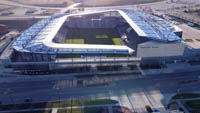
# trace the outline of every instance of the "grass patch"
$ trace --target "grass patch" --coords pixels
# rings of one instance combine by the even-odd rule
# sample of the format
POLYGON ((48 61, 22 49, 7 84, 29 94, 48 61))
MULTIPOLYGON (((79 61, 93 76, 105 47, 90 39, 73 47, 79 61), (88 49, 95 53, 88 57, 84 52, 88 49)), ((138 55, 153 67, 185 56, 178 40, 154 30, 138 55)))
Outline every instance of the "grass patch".
POLYGON ((104 34, 102 35, 97 35, 96 38, 108 38, 108 35, 104 34))
POLYGON ((121 38, 112 38, 112 42, 113 41, 115 45, 123 45, 120 39, 121 38))
POLYGON ((191 39, 184 39, 185 42, 193 42, 193 40, 191 39))
POLYGON ((148 105, 145 106, 145 107, 148 112, 148 113, 152 113, 153 112, 152 108, 148 105))
POLYGON ((84 44, 84 39, 68 39, 67 38, 66 43, 71 44, 84 44))
POLYGON ((14 112, 6 112, 9 113, 51 113, 51 110, 39 110, 37 111, 26 111, 14 112))
POLYGON ((52 107, 52 103, 51 102, 47 102, 49 103, 46 103, 46 108, 51 108, 52 107))
POLYGON ((48 103, 44 102, 40 103, 34 103, 32 104, 32 108, 37 108, 35 109, 40 108, 45 108, 46 107, 48 103))
POLYGON ((106 111, 107 111, 107 112, 102 112, 105 111, 105 110, 103 107, 94 107, 90 108, 84 108, 84 113, 108 113, 108 111, 108 108, 106 111))
POLYGON ((200 94, 189 93, 186 93, 182 94, 178 94, 172 97, 172 99, 179 99, 192 98, 199 98, 200 96, 200 94))
MULTIPOLYGON (((104 112, 104 108, 102 107, 84 107, 86 108, 81 108, 67 109, 59 109, 57 113, 102 113, 103 110, 104 112)), ((107 110, 108 112, 108 109, 107 110)))
POLYGON ((84 103, 85 106, 90 105, 98 105, 111 104, 116 104, 119 102, 114 100, 108 99, 95 99, 93 100, 85 100, 84 103))
POLYGON ((61 107, 61 102, 53 102, 52 104, 53 108, 61 107))
POLYGON ((69 106, 80 106, 81 105, 80 101, 76 100, 70 100, 72 101, 68 101, 67 104, 69 106))
POLYGON ((62 109, 58 110, 58 112, 56 113, 84 113, 82 109, 80 108, 76 108, 72 109, 62 109))
POLYGON ((83 39, 85 44, 97 44, 110 45, 114 45, 113 40, 112 42, 112 38, 120 37, 120 36, 117 29, 115 28, 89 28, 81 29, 75 28, 77 29, 73 28, 74 29, 70 28, 68 32, 66 40, 67 39, 83 39))
POLYGON ((187 101, 186 103, 190 108, 195 109, 199 109, 200 111, 200 100, 190 100, 192 101, 187 101))
POLYGON ((200 110, 193 110, 191 111, 189 112, 191 113, 200 113, 200 110))

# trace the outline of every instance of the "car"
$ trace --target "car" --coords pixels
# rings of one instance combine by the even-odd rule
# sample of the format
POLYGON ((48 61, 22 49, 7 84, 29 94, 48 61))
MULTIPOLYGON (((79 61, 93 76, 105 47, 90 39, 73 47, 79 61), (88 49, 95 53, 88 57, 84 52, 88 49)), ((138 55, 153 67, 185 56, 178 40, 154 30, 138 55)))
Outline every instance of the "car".
POLYGON ((160 113, 160 110, 156 109, 154 109, 154 112, 156 113, 160 113))
POLYGON ((193 27, 196 25, 190 22, 188 22, 187 25, 193 27))
POLYGON ((27 102, 27 103, 32 101, 32 99, 31 98, 27 98, 23 101, 27 102))

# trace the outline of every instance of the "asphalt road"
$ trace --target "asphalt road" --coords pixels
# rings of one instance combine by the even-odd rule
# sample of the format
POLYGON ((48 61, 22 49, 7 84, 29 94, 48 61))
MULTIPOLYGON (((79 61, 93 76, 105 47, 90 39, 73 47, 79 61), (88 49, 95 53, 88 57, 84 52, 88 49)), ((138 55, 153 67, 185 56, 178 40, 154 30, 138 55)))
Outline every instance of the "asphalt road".
MULTIPOLYGON (((31 81, 24 81, 22 80, 9 83, 1 83, 0 86, 1 86, 0 91, 0 100, 4 103, 19 103, 23 102, 27 98, 32 98, 34 102, 39 101, 43 101, 56 100, 72 98, 87 98, 106 97, 110 98, 114 96, 122 96, 123 93, 130 95, 145 92, 150 95, 151 94, 155 94, 159 92, 159 94, 163 94, 164 95, 169 93, 186 92, 193 92, 198 91, 200 90, 200 86, 198 84, 200 83, 200 79, 199 78, 200 72, 192 72, 188 73, 177 73, 173 74, 155 75, 150 75, 143 78, 139 77, 137 79, 137 77, 130 79, 126 80, 122 80, 110 82, 108 86, 88 87, 79 86, 77 85, 73 86, 74 84, 72 79, 68 80, 63 79, 59 80, 31 81)), ((90 78, 89 80, 95 80, 90 78)))
POLYGON ((14 6, 27 8, 31 8, 42 9, 40 8, 47 9, 63 9, 65 8, 61 8, 47 7, 43 7, 28 5, 22 4, 15 2, 4 0, 6 1, 2 0, 4 1, 1 0, 0 3, 0 4, 5 5, 14 6))
MULTIPOLYGON (((18 3, 10 1, 0 1, 0 5, 7 5, 20 7, 29 8, 33 8, 39 10, 45 9, 49 9, 60 10, 60 13, 63 13, 71 9, 73 9, 73 8, 78 6, 79 4, 80 6, 80 3, 76 3, 67 7, 63 8, 48 7, 43 7, 28 5, 18 3)), ((2 16, 0 19, 1 20, 9 20, 24 19, 30 19, 34 18, 41 19, 49 17, 50 16, 28 16, 24 15, 26 16, 13 16, 15 17, 11 16, 13 17, 6 16, 2 16)))

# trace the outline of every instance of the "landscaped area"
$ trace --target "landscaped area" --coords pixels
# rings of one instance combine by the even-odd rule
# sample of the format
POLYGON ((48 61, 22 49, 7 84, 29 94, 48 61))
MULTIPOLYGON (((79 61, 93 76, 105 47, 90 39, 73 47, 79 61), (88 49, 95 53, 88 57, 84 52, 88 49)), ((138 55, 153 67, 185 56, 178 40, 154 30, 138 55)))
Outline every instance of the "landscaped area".
POLYGON ((200 94, 190 93, 181 93, 183 94, 178 94, 171 98, 174 99, 179 99, 192 98, 200 98, 200 94))
POLYGON ((200 100, 190 100, 192 101, 187 101, 186 103, 190 108, 195 109, 200 109, 200 100))
POLYGON ((181 94, 178 94, 171 98, 174 99, 181 99, 179 101, 184 105, 185 109, 186 109, 191 113, 200 113, 200 94, 190 93, 185 93, 181 94), (186 99, 188 100, 185 100, 186 99))
POLYGON ((58 113, 100 113, 104 111, 104 113, 107 113, 107 105, 111 104, 114 105, 118 103, 119 102, 114 100, 108 99, 98 99, 80 100, 72 99, 72 100, 54 101, 50 102, 32 103, 14 104, 4 105, 0 105, 0 111, 13 111, 14 109, 14 112, 9 112, 12 113, 51 113, 51 109, 54 108, 59 108, 58 113), (19 110, 24 110, 22 111, 17 111, 19 110), (94 106, 94 105, 98 105, 99 106, 94 106), (42 110, 43 109, 45 110, 42 110))
POLYGON ((66 43, 71 44, 94 44, 111 45, 123 45, 123 43, 121 41, 120 36, 117 30, 118 29, 112 28, 95 28, 97 29, 93 28, 89 28, 85 29, 69 29, 69 32, 66 39, 66 43))
POLYGON ((62 109, 58 110, 58 112, 56 113, 108 113, 108 108, 106 107, 83 107, 85 108, 80 108, 66 109, 62 109))
POLYGON ((116 104, 119 102, 114 100, 108 99, 95 99, 93 100, 85 100, 84 102, 84 106, 93 105, 98 105, 111 104, 116 104))
POLYGON ((190 113, 200 113, 200 100, 190 100, 185 102, 184 101, 184 106, 187 108, 190 113))
POLYGON ((58 110, 58 112, 56 113, 84 113, 82 110, 82 108, 75 108, 71 109, 62 109, 58 110))
POLYGON ((193 40, 191 39, 186 39, 183 41, 188 42, 193 42, 193 40))
POLYGON ((35 110, 37 111, 26 111, 14 112, 5 112, 8 113, 51 113, 51 110, 37 110, 39 111, 35 110))

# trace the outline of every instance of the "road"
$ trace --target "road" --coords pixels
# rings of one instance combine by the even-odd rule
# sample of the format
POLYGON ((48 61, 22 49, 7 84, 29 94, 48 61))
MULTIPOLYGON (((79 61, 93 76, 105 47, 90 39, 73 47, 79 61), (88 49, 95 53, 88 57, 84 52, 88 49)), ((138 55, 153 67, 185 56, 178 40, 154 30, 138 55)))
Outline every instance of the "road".
POLYGON ((50 17, 51 16, 13 16, 15 17, 11 16, 1 16, 0 20, 17 20, 30 19, 42 19, 50 17))
MULTIPOLYGON (((122 77, 121 80, 116 78, 111 77, 107 77, 107 79, 112 79, 112 82, 109 82, 109 85, 104 85, 88 87, 81 85, 77 84, 76 78, 66 79, 55 80, 33 81, 21 80, 10 83, 1 83, 0 94, 0 100, 4 103, 19 103, 23 102, 27 98, 31 98, 35 101, 44 101, 65 99, 74 98, 109 98, 113 99, 118 100, 120 104, 130 108, 134 111, 144 112, 144 108, 146 104, 152 105, 152 108, 164 109, 164 105, 165 107, 170 97, 169 95, 173 95, 178 92, 192 92, 200 90, 199 82, 200 82, 199 78, 200 72, 191 72, 189 73, 180 73, 157 75, 149 75, 145 77, 141 77, 134 75, 128 78, 122 77), (136 105, 139 100, 141 102, 136 105)), ((94 79, 88 78, 88 81, 100 81, 102 78, 94 79)))
POLYGON ((67 7, 63 8, 51 7, 45 7, 35 6, 22 4, 15 2, 10 1, 6 1, 2 0, 4 1, 0 1, 0 4, 3 5, 15 6, 25 8, 33 8, 38 10, 45 9, 50 9, 61 10, 61 13, 64 12, 73 7, 75 7, 79 5, 80 5, 80 3, 76 3, 67 7))
POLYGON ((19 7, 28 8, 41 9, 64 9, 66 8, 62 8, 48 7, 44 7, 36 6, 21 4, 16 2, 4 0, 1 0, 0 3, 2 5, 16 6, 19 7))
MULTIPOLYGON (((67 7, 63 8, 47 7, 42 7, 36 6, 26 5, 10 1, 0 1, 0 5, 7 5, 20 7, 27 8, 33 8, 39 11, 39 10, 46 9, 51 9, 60 10, 60 13, 64 13, 69 10, 75 8, 73 7, 78 7, 76 6, 80 5, 80 3, 76 3, 67 7)), ((0 20, 9 20, 24 19, 33 19, 33 18, 37 19, 41 19, 46 18, 51 16, 28 16, 24 15, 26 16, 1 16, 0 20)))

